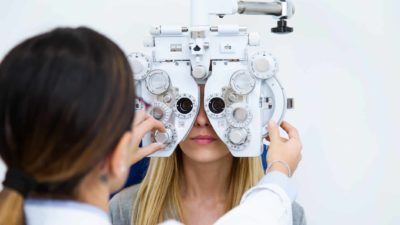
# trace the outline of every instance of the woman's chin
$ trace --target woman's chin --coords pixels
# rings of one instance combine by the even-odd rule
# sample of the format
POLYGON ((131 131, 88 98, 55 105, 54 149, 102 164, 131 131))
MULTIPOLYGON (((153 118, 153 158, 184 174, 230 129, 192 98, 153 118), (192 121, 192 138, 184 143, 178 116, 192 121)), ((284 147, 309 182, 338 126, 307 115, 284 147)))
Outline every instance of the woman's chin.
POLYGON ((224 148, 212 148, 200 147, 196 147, 192 148, 188 148, 191 150, 186 151, 182 149, 184 155, 192 161, 200 163, 209 163, 217 161, 224 159, 229 156, 230 156, 230 154, 228 150, 224 148))

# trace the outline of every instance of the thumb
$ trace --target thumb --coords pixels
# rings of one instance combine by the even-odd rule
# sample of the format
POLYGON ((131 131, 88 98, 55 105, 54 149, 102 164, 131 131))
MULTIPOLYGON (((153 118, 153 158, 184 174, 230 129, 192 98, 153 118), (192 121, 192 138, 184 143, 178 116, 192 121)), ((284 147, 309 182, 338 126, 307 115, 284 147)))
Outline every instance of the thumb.
POLYGON ((157 151, 165 148, 166 146, 166 145, 159 143, 152 143, 148 145, 141 148, 136 152, 135 153, 132 158, 131 163, 132 164, 134 164, 144 158, 157 151))
POLYGON ((273 142, 280 140, 280 138, 279 129, 274 121, 270 120, 268 124, 268 128, 269 132, 270 141, 273 142))

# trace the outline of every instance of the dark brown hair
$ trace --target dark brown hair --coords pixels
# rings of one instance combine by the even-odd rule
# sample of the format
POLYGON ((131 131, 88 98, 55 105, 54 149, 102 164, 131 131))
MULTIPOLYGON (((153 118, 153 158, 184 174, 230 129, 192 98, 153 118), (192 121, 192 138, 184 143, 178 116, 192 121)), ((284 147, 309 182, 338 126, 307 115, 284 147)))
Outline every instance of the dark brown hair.
MULTIPOLYGON (((134 113, 134 92, 131 68, 122 50, 108 38, 88 28, 81 27, 76 29, 68 28, 60 28, 28 39, 11 50, 0 64, 0 155, 9 169, 17 169, 30 176, 45 187, 43 190, 57 193, 70 194, 82 177, 111 153, 122 136, 130 128, 134 113)), ((23 197, 16 192, 5 187, 0 193, 0 224, 23 224, 23 197)))

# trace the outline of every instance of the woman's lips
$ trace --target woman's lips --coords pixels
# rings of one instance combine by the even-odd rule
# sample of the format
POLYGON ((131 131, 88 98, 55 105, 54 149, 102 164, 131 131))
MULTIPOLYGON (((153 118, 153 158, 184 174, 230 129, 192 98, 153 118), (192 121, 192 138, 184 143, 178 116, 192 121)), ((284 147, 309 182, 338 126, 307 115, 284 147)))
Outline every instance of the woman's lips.
POLYGON ((209 144, 215 141, 216 139, 214 137, 207 135, 200 135, 198 136, 197 136, 193 138, 191 138, 195 143, 200 144, 209 144))

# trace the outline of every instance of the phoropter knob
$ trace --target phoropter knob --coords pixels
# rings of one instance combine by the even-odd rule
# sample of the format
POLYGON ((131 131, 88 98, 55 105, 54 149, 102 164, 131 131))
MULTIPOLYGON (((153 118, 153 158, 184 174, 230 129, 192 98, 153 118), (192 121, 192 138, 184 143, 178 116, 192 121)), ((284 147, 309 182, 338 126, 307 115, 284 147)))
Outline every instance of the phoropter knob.
POLYGON ((252 55, 249 60, 249 69, 255 77, 256 77, 260 79, 268 79, 272 77, 277 73, 278 67, 278 66, 274 57, 270 54, 264 51, 260 52, 258 52, 252 55))
POLYGON ((170 129, 166 128, 166 132, 162 132, 156 131, 154 135, 154 138, 156 142, 161 143, 166 145, 172 142, 173 140, 173 131, 170 129))
POLYGON ((247 129, 241 128, 231 128, 228 132, 228 140, 232 143, 236 145, 240 145, 245 143, 247 138, 248 134, 246 130, 247 129))
POLYGON ((252 115, 251 111, 247 106, 242 103, 233 103, 233 104, 229 106, 226 110, 226 118, 229 124, 234 127, 237 128, 243 128, 249 125, 252 119, 252 115))
POLYGON ((170 85, 170 81, 168 73, 162 70, 152 70, 148 75, 146 79, 146 86, 149 91, 150 92, 155 95, 159 95, 164 93, 169 89, 170 85))
POLYGON ((207 75, 207 70, 204 66, 200 65, 196 65, 198 66, 194 66, 192 70, 192 76, 197 79, 202 79, 206 77, 207 75))
POLYGON ((246 95, 253 91, 254 87, 255 87, 256 81, 254 77, 248 72, 245 70, 241 70, 237 71, 231 76, 230 85, 236 94, 242 95, 246 95))
POLYGON ((166 123, 168 122, 172 113, 172 109, 165 104, 161 102, 156 101, 154 102, 153 103, 153 107, 150 113, 155 119, 160 121, 165 124, 166 123))
POLYGON ((145 55, 141 53, 133 53, 128 56, 128 58, 134 75, 134 79, 137 80, 142 80, 146 78, 151 69, 152 65, 151 60, 145 55))
POLYGON ((287 21, 284 19, 280 19, 277 23, 277 27, 271 28, 271 30, 273 33, 284 34, 293 32, 293 28, 292 27, 288 27, 287 25, 287 21))

